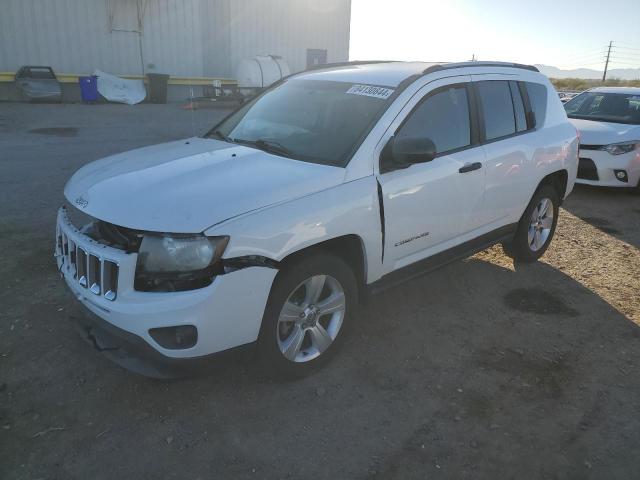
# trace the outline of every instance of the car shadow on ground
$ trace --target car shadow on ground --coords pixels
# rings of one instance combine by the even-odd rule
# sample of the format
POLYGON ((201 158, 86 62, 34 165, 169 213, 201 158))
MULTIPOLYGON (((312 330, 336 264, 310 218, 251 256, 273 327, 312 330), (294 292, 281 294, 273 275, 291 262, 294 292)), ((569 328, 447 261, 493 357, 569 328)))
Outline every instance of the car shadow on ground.
POLYGON ((640 249, 640 194, 631 189, 621 188, 607 188, 582 185, 576 185, 572 193, 563 205, 566 210, 602 231, 640 249))
MULTIPOLYGON (((67 319, 73 304, 35 299, 16 314, 31 319, 31 327, 20 331, 18 344, 4 345, 1 417, 12 440, 3 443, 0 464, 7 477, 112 478, 115 471, 122 478, 183 477, 187 465, 190 478, 297 478, 309 474, 316 478, 632 478, 640 468, 636 453, 640 440, 640 379, 636 373, 640 356, 640 328, 574 279, 544 263, 506 268, 473 257, 374 297, 361 309, 348 342, 328 366, 313 376, 289 384, 266 380, 254 363, 226 364, 208 376, 169 382, 149 380, 124 371, 98 355, 77 336, 67 319)), ((28 275, 31 267, 23 262, 20 275, 28 275)))

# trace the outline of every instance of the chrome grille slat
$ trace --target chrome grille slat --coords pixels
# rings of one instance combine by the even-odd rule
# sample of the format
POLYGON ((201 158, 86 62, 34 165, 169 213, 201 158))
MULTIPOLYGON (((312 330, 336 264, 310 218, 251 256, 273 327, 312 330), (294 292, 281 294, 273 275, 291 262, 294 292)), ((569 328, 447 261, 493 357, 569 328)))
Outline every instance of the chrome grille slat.
POLYGON ((114 262, 107 260, 103 261, 103 287, 104 295, 107 300, 114 301, 117 295, 118 279, 119 269, 118 265, 114 262))
POLYGON ((94 248, 90 239, 83 240, 83 234, 68 223, 68 219, 63 215, 56 226, 56 255, 61 269, 67 278, 72 278, 81 286, 87 289, 95 295, 100 296, 109 301, 115 301, 117 296, 120 267, 117 261, 105 258, 101 255, 108 252, 101 250, 105 247, 94 248))
POLYGON ((62 252, 65 257, 68 257, 69 253, 68 237, 67 237, 63 232, 61 236, 62 242, 62 252))
POLYGON ((77 278, 76 255, 76 245, 72 240, 68 238, 67 243, 68 241, 68 249, 69 253, 68 258, 67 268, 69 272, 73 271, 73 278, 77 278))
POLYGON ((88 261, 87 254, 85 250, 77 246, 76 253, 76 265, 78 282, 82 287, 87 288, 88 286, 87 271, 87 267, 88 261))
POLYGON ((60 237, 60 253, 63 259, 63 268, 69 269, 70 260, 69 257, 69 242, 68 238, 64 232, 61 232, 60 237))
POLYGON ((101 291, 101 260, 95 255, 89 253, 87 261, 88 269, 87 275, 88 279, 88 283, 90 291, 96 295, 100 295, 101 291))

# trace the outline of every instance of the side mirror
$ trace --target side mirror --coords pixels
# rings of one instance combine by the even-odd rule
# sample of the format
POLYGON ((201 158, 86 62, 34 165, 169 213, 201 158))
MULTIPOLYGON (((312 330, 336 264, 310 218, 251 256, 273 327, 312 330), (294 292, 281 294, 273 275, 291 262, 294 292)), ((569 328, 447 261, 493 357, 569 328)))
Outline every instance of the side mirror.
POLYGON ((423 163, 431 161, 435 158, 437 153, 435 145, 431 139, 423 137, 402 137, 400 138, 392 137, 388 145, 393 163, 399 167, 407 167, 412 164, 423 163))

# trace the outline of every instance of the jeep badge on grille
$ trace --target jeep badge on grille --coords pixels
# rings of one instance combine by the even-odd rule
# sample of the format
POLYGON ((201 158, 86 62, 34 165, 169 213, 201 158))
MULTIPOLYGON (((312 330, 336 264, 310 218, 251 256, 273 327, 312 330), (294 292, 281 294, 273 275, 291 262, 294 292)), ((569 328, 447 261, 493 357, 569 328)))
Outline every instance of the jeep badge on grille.
POLYGON ((87 200, 81 196, 79 196, 79 197, 75 199, 75 204, 82 208, 85 208, 88 204, 89 203, 88 200, 87 200))

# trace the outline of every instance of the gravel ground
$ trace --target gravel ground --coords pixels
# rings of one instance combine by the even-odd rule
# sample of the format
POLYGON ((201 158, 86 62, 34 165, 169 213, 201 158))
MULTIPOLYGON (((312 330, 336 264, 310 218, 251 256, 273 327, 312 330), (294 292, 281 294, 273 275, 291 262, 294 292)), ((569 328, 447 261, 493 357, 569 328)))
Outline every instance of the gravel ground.
POLYGON ((57 277, 52 256, 54 220, 64 183, 77 167, 104 155, 202 132, 225 112, 215 110, 183 111, 175 105, 159 106, 74 105, 40 106, 0 104, 0 252, 0 427, 0 479, 217 478, 468 478, 631 479, 640 472, 640 360, 640 197, 618 191, 577 188, 562 209, 556 238, 542 261, 528 266, 513 265, 498 246, 374 298, 362 311, 356 333, 330 366, 313 376, 294 383, 273 383, 262 378, 251 362, 218 364, 209 376, 167 383, 134 376, 109 362, 81 340, 68 320, 80 312, 57 277))

